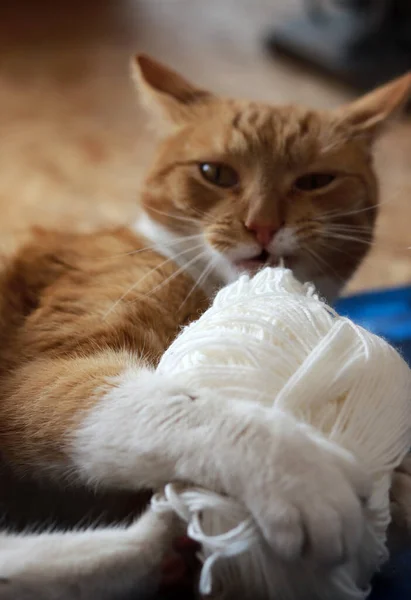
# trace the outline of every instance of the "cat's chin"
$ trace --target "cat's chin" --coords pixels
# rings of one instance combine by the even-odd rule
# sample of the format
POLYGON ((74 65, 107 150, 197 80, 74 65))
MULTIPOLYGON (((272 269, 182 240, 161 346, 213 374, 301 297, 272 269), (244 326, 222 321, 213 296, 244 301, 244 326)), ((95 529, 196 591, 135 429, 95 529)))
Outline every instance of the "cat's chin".
POLYGON ((254 274, 263 268, 269 266, 274 267, 279 265, 279 259, 271 255, 264 250, 260 255, 247 259, 241 260, 236 262, 235 265, 238 270, 242 272, 246 272, 250 274, 254 274))

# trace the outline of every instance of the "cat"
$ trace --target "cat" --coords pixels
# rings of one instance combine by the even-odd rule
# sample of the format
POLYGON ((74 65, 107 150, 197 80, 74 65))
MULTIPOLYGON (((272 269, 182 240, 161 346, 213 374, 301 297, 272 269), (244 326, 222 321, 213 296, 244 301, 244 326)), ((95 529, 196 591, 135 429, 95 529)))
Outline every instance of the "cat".
MULTIPOLYGON (((276 434, 254 406, 244 409, 226 398, 203 397, 172 379, 155 373, 156 362, 181 328, 205 310, 215 292, 240 274, 283 262, 303 281, 313 281, 323 296, 332 301, 363 259, 372 240, 378 208, 378 187, 372 160, 373 144, 385 124, 410 96, 411 76, 406 75, 337 110, 321 111, 220 98, 197 87, 167 67, 142 54, 133 61, 133 77, 142 100, 163 137, 141 193, 139 218, 131 228, 87 234, 34 230, 32 239, 10 258, 0 274, 0 448, 4 473, 12 473, 13 489, 3 484, 2 501, 7 520, 18 522, 21 530, 35 521, 42 505, 27 501, 22 489, 45 498, 52 489, 58 524, 70 511, 69 494, 84 493, 91 501, 79 507, 86 516, 96 491, 108 499, 106 508, 113 520, 144 509, 141 492, 160 488, 169 481, 185 481, 231 495, 246 505, 281 561, 296 560, 304 552, 323 565, 334 565, 357 550, 362 522, 362 507, 368 493, 366 473, 340 456, 333 456, 285 422, 276 425, 276 434), (262 456, 271 458, 258 470, 262 456)), ((120 598, 129 591, 149 588, 178 525, 149 511, 135 523, 69 532, 22 534, 3 533, 0 539, 0 599, 56 598, 120 598)))

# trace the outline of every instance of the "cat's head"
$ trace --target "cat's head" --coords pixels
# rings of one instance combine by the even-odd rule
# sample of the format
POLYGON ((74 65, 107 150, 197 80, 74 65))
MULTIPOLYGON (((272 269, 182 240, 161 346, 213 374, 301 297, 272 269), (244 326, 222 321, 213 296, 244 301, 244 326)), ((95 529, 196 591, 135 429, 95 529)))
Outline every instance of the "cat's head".
POLYGON ((402 106, 411 91, 411 75, 407 75, 338 110, 322 111, 307 109, 296 105, 280 106, 222 98, 196 87, 171 70, 145 56, 138 56, 132 70, 141 96, 163 137, 142 193, 143 222, 142 231, 168 248, 171 255, 179 248, 181 262, 199 261, 206 268, 233 273, 243 270, 253 271, 267 263, 275 265, 282 259, 302 281, 314 281, 325 297, 332 298, 357 268, 372 241, 378 202, 377 184, 372 162, 373 143, 388 118, 402 106), (185 245, 177 244, 184 235, 185 245))

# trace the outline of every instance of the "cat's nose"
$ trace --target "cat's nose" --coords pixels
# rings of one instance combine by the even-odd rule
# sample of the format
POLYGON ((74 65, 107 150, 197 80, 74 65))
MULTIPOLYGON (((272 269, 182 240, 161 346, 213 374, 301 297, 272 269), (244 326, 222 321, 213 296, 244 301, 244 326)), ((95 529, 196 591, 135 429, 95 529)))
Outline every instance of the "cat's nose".
POLYGON ((246 223, 245 225, 247 230, 253 232, 255 236, 258 243, 265 247, 269 245, 274 236, 280 228, 273 225, 261 225, 257 223, 246 223))

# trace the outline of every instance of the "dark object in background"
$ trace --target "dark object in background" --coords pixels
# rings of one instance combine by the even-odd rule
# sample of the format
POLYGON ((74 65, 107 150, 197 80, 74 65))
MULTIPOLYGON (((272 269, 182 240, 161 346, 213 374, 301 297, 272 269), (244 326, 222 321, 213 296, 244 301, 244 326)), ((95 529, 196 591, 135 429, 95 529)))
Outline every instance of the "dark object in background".
POLYGON ((305 12, 301 17, 278 25, 267 39, 268 48, 277 54, 301 61, 356 88, 362 92, 367 91, 396 77, 411 69, 411 0, 304 0, 305 12))
POLYGON ((410 575, 411 555, 411 551, 407 551, 397 556, 390 561, 375 578, 373 584, 373 591, 367 600, 409 600, 411 597, 411 580, 410 575))
MULTIPOLYGON (((168 592, 158 593, 152 600, 196 600, 196 596, 194 591, 190 592, 185 589, 175 589, 168 592)), ((134 599, 137 600, 139 599, 134 599)))

